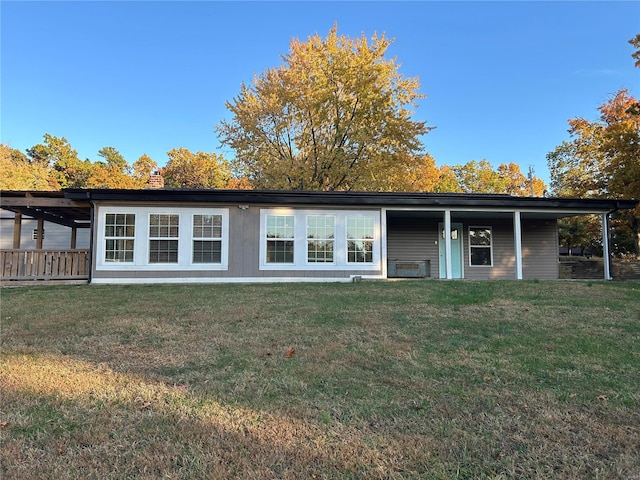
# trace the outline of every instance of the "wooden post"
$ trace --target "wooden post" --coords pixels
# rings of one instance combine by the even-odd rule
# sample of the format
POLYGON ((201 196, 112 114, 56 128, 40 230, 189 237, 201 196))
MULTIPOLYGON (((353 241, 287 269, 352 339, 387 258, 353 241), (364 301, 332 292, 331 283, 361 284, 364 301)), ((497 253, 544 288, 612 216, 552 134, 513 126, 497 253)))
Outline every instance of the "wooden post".
POLYGON ((72 249, 76 249, 76 243, 77 227, 72 227, 71 234, 71 241, 70 248, 72 249))
POLYGON ((20 249, 21 237, 21 221, 22 215, 19 211, 14 214, 13 242, 13 249, 20 249))
POLYGON ((42 218, 38 218, 37 223, 37 234, 36 245, 36 249, 41 249, 43 248, 44 226, 44 221, 42 218))

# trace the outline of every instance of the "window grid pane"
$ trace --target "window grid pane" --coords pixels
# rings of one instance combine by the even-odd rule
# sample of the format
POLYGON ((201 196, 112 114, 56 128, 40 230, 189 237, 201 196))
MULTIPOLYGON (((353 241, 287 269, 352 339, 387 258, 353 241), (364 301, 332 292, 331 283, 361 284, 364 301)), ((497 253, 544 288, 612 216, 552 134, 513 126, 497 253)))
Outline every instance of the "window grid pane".
POLYGON ((333 263, 334 259, 335 216, 319 215, 311 215, 307 217, 307 261, 310 263, 333 263))
POLYGON ((370 217, 347 217, 347 261, 350 263, 373 263, 373 257, 374 220, 370 217))
POLYGON ((178 240, 168 240, 171 238, 177 238, 179 234, 179 214, 151 214, 149 217, 149 263, 178 263, 178 240))
POLYGON ((178 259, 178 240, 150 240, 149 263, 177 263, 178 259))
POLYGON ((294 242, 289 240, 267 240, 267 263, 294 263, 294 242))
POLYGON ((193 215, 193 238, 214 238, 218 239, 222 238, 222 215, 193 215))
POLYGON ((334 260, 334 242, 330 241, 310 240, 308 243, 308 262, 313 263, 332 263, 334 260))
POLYGON ((195 214, 193 217, 193 246, 192 263, 222 263, 222 215, 195 214))
POLYGON ((201 240, 194 240, 193 245, 193 263, 221 263, 222 242, 218 240, 209 241, 201 240))
POLYGON ((105 262, 133 262, 134 243, 135 231, 135 214, 128 214, 114 213, 105 215, 105 262))
POLYGON ((490 227, 469 227, 470 263, 471 266, 492 266, 492 232, 490 227))
POLYGON ((277 238, 294 239, 294 232, 295 216, 285 216, 267 215, 267 238, 277 238))
POLYGON ((295 216, 291 215, 267 215, 266 220, 266 263, 294 263, 294 248, 295 226, 295 216))

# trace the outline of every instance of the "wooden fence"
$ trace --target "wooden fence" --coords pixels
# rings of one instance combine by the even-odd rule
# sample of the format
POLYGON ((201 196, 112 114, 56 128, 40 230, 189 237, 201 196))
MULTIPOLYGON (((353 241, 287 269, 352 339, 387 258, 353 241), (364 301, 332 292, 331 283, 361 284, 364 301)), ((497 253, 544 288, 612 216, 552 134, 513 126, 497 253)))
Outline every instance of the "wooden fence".
POLYGON ((48 250, 40 249, 38 250, 0 250, 0 280, 77 280, 89 278, 89 249, 48 250))

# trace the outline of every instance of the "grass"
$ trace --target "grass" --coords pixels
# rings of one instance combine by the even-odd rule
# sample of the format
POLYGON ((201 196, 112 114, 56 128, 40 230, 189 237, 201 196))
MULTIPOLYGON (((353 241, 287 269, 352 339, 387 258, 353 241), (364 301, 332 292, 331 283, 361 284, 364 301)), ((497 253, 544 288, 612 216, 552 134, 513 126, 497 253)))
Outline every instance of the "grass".
POLYGON ((640 283, 570 282, 465 282, 405 281, 325 284, 123 286, 39 286, 1 290, 0 421, 0 476, 4 479, 146 478, 373 479, 640 478, 640 283))

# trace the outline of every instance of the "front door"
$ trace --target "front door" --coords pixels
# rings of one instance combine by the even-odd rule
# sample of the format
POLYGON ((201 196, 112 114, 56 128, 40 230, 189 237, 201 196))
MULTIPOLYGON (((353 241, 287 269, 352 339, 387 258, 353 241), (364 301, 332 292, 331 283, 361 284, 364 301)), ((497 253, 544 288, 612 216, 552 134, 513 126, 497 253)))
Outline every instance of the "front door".
MULTIPOLYGON (((463 260, 462 251, 462 224, 458 223, 451 223, 451 250, 452 278, 457 279, 462 278, 462 265, 463 260)), ((439 223, 439 270, 440 278, 446 278, 445 247, 445 231, 443 223, 439 223)))

